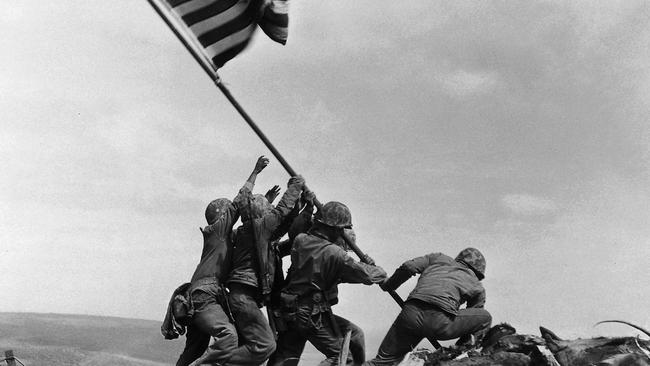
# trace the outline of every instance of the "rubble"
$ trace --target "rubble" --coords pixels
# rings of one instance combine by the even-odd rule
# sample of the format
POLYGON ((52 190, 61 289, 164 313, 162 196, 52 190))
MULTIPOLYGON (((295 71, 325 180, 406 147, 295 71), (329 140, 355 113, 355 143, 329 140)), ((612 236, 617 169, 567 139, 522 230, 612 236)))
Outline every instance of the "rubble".
POLYGON ((492 327, 479 347, 466 350, 455 346, 440 348, 434 351, 423 349, 414 350, 405 357, 399 366, 586 366, 595 365, 602 366, 650 366, 650 341, 637 339, 639 337, 604 337, 570 340, 564 340, 546 328, 540 327, 541 336, 526 334, 517 334, 515 329, 510 325, 503 323, 492 327))

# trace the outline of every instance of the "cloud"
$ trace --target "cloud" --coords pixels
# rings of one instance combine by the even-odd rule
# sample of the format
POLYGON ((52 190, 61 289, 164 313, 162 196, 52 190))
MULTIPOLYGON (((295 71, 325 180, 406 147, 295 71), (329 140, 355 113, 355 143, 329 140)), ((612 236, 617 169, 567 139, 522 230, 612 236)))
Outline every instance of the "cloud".
POLYGON ((538 197, 526 194, 509 194, 502 197, 501 201, 502 205, 516 214, 525 216, 547 214, 557 211, 558 207, 553 201, 542 197, 538 197))
POLYGON ((496 74, 491 72, 476 72, 464 70, 458 70, 443 76, 440 80, 446 92, 452 95, 461 97, 476 94, 484 93, 488 92, 494 88, 498 80, 496 74))

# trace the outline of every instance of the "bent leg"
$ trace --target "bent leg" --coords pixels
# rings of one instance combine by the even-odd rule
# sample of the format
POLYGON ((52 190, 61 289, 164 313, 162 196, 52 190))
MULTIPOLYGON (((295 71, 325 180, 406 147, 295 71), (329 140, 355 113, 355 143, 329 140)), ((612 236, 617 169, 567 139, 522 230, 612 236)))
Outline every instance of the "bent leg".
POLYGON ((405 355, 417 346, 423 338, 422 331, 422 316, 418 308, 414 305, 407 302, 387 333, 380 346, 377 355, 371 360, 365 363, 364 366, 388 365, 396 365, 403 359, 405 355))
POLYGON ((439 323, 445 326, 433 326, 428 329, 430 335, 437 339, 446 340, 452 339, 474 334, 478 340, 482 339, 485 333, 490 327, 492 320, 490 313, 486 310, 481 308, 471 308, 467 309, 460 309, 455 317, 446 315, 441 312, 427 321, 439 323), (441 316, 446 317, 446 322, 439 319, 441 316))
POLYGON ((235 349, 228 360, 227 364, 232 365, 259 365, 265 362, 275 350, 276 346, 275 342, 274 335, 264 315, 258 307, 256 301, 252 295, 243 292, 235 291, 231 291, 230 296, 230 304, 239 334, 240 346, 235 349))
POLYGON ((281 366, 298 365, 298 362, 304 350, 306 342, 306 338, 303 337, 297 329, 289 329, 288 330, 280 333, 277 342, 276 350, 271 356, 267 364, 269 366, 281 366))
POLYGON ((334 321, 336 321, 341 332, 343 337, 349 330, 351 334, 349 349, 350 353, 355 364, 362 364, 365 360, 365 341, 364 334, 361 328, 346 319, 336 315, 333 315, 334 321))
POLYGON ((210 340, 210 336, 203 332, 193 325, 189 325, 187 330, 185 347, 176 363, 176 366, 188 366, 202 355, 207 348, 210 340))
POLYGON ((216 303, 216 301, 212 301, 202 306, 201 310, 194 314, 194 318, 193 322, 201 332, 210 336, 214 339, 213 343, 208 349, 208 353, 202 360, 202 362, 214 362, 221 363, 229 358, 231 354, 237 347, 238 341, 236 328, 230 321, 220 304, 216 303))

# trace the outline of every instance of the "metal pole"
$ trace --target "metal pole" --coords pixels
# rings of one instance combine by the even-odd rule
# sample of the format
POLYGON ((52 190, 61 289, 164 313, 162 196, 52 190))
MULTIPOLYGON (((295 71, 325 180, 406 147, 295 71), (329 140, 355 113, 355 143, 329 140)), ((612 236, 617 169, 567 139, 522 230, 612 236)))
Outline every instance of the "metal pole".
MULTIPOLYGON (((191 43, 182 33, 178 31, 172 22, 160 7, 156 0, 148 0, 149 3, 190 53, 208 75, 215 84, 253 130, 289 174, 291 176, 297 176, 295 171, 284 158, 234 97, 228 89, 222 82, 216 71, 209 64, 196 50, 191 43)), ((318 200, 314 200, 315 206, 320 210, 322 205, 318 200)))
MULTIPOLYGON (((361 261, 365 263, 365 255, 357 245, 351 240, 347 234, 343 233, 343 238, 346 242, 346 243, 355 253, 360 259, 361 261)), ((393 290, 390 290, 386 292, 390 293, 389 294, 402 309, 405 303, 403 299, 393 290)), ((427 340, 431 343, 433 347, 438 348, 442 347, 437 340, 427 337, 427 340)))
POLYGON ((291 176, 297 175, 293 169, 256 124, 241 106, 222 82, 219 78, 214 82, 217 86, 231 103, 266 146, 272 153, 290 175, 291 176))
POLYGON ((147 0, 157 13, 185 47, 208 75, 212 80, 216 82, 219 78, 215 70, 210 66, 205 58, 199 54, 185 37, 179 32, 171 21, 160 7, 156 0, 147 0))

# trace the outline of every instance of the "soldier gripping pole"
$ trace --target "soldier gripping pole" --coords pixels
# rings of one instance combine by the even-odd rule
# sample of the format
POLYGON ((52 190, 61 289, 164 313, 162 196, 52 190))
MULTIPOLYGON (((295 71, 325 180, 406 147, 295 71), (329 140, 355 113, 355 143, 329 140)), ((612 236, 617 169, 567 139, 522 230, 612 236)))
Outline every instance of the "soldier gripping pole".
MULTIPOLYGON (((294 169, 288 163, 266 136, 233 96, 228 89, 222 82, 216 71, 206 59, 197 52, 190 41, 182 34, 178 30, 162 9, 156 0, 147 0, 157 13, 185 47, 210 78, 253 130, 289 174, 291 176, 297 175, 294 169)), ((346 234, 344 237, 345 241, 353 250, 359 258, 363 261, 365 257, 364 253, 350 239, 346 234)), ((394 291, 388 291, 392 298, 397 302, 400 307, 404 307, 404 300, 394 291)), ((314 198, 314 205, 320 210, 323 204, 314 198)), ((442 346, 435 340, 429 339, 430 343, 437 348, 442 346)))
MULTIPOLYGON (((365 262, 366 256, 356 244, 350 239, 348 235, 344 233, 343 237, 347 244, 355 253, 359 257, 362 262, 365 262)), ((402 309, 405 303, 403 299, 393 290, 390 290, 386 292, 390 293, 389 294, 402 309)), ((438 349, 442 347, 440 343, 436 340, 432 338, 427 337, 427 339, 432 345, 434 347, 438 349)))

